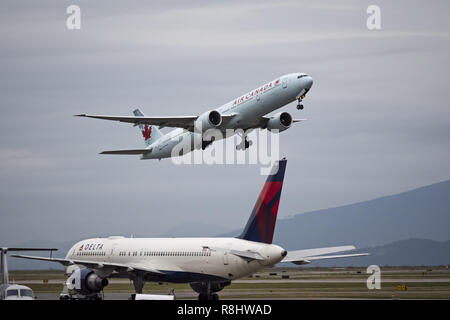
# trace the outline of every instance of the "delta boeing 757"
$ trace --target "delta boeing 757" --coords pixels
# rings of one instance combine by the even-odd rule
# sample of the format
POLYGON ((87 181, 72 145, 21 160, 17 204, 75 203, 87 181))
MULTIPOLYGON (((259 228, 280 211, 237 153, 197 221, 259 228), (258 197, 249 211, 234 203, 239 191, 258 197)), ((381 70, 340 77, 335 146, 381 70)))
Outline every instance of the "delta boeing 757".
POLYGON ((240 150, 245 150, 253 143, 247 139, 247 134, 254 129, 267 129, 273 132, 281 132, 288 129, 294 123, 305 119, 295 119, 287 112, 280 112, 270 116, 268 114, 296 100, 298 101, 297 109, 303 109, 302 100, 311 88, 313 81, 311 77, 304 73, 293 73, 284 75, 257 88, 217 108, 206 112, 200 115, 186 116, 146 117, 138 108, 134 112, 134 116, 116 116, 81 114, 75 116, 93 118, 131 123, 139 127, 144 138, 146 147, 142 149, 104 151, 100 154, 141 155, 141 159, 160 159, 183 155, 196 149, 204 149, 214 141, 236 134, 240 135, 242 139, 236 148, 240 150), (171 127, 177 128, 164 135, 156 128, 171 127), (216 130, 221 135, 215 135, 212 139, 207 137, 207 131, 216 130), (187 146, 181 150, 175 149, 182 140, 187 146))
POLYGON ((315 260, 368 255, 364 253, 355 254, 325 255, 355 249, 354 245, 291 251, 289 252, 272 242, 287 161, 284 159, 276 162, 257 200, 246 226, 238 237, 186 238, 126 238, 119 236, 89 239, 78 242, 69 250, 65 258, 52 258, 16 255, 12 257, 58 262, 68 267, 68 272, 73 271, 66 283, 70 295, 97 296, 108 283, 107 278, 128 278, 132 280, 137 293, 141 293, 145 282, 189 283, 192 289, 199 294, 199 300, 218 300, 216 292, 220 291, 233 280, 248 276, 263 269, 281 262, 289 262, 301 265, 315 260))

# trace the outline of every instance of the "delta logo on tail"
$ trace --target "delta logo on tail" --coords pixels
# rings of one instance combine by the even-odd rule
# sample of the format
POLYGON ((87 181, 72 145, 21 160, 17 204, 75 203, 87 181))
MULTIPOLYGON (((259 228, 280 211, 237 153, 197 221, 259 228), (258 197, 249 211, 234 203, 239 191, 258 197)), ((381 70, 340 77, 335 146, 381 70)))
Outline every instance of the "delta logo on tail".
POLYGON ((247 240, 271 244, 272 242, 279 204, 285 172, 287 161, 288 160, 284 159, 279 161, 279 165, 274 167, 273 171, 268 177, 260 194, 256 202, 251 215, 244 230, 239 238, 247 240))
POLYGON ((145 125, 143 131, 142 129, 142 134, 144 138, 146 141, 150 139, 151 137, 152 127, 148 125, 145 125))

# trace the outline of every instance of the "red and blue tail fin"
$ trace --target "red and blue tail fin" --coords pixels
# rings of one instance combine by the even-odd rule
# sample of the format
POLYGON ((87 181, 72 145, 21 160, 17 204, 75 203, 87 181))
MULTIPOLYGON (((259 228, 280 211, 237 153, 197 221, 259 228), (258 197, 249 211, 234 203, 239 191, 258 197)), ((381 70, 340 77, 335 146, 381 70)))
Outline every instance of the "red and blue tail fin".
POLYGON ((271 174, 268 177, 258 198, 245 228, 239 238, 251 241, 266 243, 271 244, 273 237, 281 193, 287 161, 285 158, 274 164, 271 174))

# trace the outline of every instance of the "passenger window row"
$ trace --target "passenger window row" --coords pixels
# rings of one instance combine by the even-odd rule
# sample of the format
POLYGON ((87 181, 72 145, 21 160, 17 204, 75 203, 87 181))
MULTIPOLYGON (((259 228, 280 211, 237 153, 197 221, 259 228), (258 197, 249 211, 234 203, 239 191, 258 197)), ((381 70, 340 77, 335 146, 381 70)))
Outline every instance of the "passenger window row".
MULTIPOLYGON (((141 251, 138 256, 211 256, 211 252, 209 251, 141 251)), ((128 252, 122 251, 117 254, 120 256, 136 256, 139 254, 135 251, 136 252, 128 252)))
POLYGON ((97 252, 93 251, 93 252, 86 251, 84 252, 77 252, 76 256, 105 256, 106 254, 106 252, 97 252))

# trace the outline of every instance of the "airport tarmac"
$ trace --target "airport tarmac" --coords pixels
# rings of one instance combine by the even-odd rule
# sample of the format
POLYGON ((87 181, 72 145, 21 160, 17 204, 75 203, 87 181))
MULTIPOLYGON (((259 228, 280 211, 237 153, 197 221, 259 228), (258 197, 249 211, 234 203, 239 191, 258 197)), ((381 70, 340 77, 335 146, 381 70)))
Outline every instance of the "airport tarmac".
MULTIPOLYGON (((266 280, 236 280, 232 283, 239 284, 237 283, 256 284, 262 283, 271 284, 294 283, 365 283, 368 281, 365 279, 359 279, 339 278, 334 279, 304 279, 300 280, 296 279, 292 279, 266 280)), ((400 278, 387 278, 382 281, 388 283, 406 282, 415 283, 437 283, 450 282, 450 278, 440 278, 422 279, 400 278)), ((41 280, 23 280, 19 282, 24 285, 37 284, 41 284, 44 282, 41 280)), ((112 284, 127 284, 131 282, 128 280, 110 280, 109 283, 112 284)), ((47 284, 64 284, 64 280, 48 280, 47 284)))
MULTIPOLYGON (((367 285, 368 276, 365 268, 279 268, 267 269, 248 278, 237 280, 219 293, 220 299, 305 299, 309 300, 318 299, 450 299, 450 270, 445 267, 427 267, 405 268, 381 267, 381 289, 368 290, 367 285)), ((16 282, 30 286, 34 291, 37 299, 46 300, 58 299, 63 286, 65 277, 63 271, 15 271, 11 272, 16 282)), ((146 283, 143 293, 167 294, 173 289, 177 299, 197 299, 197 294, 186 284, 146 283)), ((134 291, 131 281, 124 279, 111 279, 104 292, 104 300, 128 300, 134 291)))

